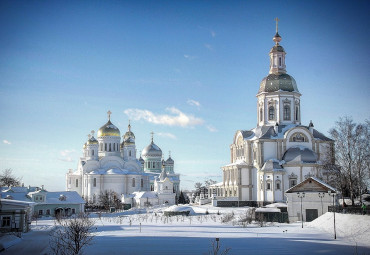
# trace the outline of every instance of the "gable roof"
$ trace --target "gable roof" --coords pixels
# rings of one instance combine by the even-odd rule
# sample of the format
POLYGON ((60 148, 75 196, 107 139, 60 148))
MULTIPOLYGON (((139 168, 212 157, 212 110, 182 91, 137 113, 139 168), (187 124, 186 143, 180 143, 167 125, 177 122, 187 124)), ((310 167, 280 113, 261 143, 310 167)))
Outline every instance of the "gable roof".
POLYGON ((323 192, 328 193, 329 191, 334 193, 337 192, 335 188, 332 187, 326 183, 316 177, 310 177, 298 184, 285 191, 285 193, 305 192, 323 192))

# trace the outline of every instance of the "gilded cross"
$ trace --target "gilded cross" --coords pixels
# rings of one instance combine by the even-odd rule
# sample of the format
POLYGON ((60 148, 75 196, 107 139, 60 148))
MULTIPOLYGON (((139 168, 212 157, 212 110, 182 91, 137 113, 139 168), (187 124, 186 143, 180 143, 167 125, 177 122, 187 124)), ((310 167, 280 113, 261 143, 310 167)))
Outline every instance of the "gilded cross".
POLYGON ((151 137, 153 143, 154 132, 153 131, 149 134, 151 134, 151 137))
POLYGON ((278 17, 275 18, 276 24, 276 33, 278 33, 278 23, 280 20, 279 21, 278 17))
POLYGON ((95 131, 93 129, 91 132, 92 136, 94 136, 95 131))
POLYGON ((107 112, 108 116, 109 121, 110 120, 110 116, 112 113, 110 110, 107 112))

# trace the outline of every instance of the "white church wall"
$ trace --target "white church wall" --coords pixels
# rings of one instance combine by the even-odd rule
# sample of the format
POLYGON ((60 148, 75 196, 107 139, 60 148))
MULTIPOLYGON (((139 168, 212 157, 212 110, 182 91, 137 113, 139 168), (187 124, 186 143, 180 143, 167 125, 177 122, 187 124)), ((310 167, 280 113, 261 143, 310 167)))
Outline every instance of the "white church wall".
POLYGON ((264 159, 265 161, 269 159, 275 159, 277 158, 276 147, 276 143, 274 142, 264 142, 263 148, 264 150, 264 159))
POLYGON ((241 184, 244 185, 248 185, 250 180, 249 179, 249 172, 247 168, 242 168, 241 171, 241 184))

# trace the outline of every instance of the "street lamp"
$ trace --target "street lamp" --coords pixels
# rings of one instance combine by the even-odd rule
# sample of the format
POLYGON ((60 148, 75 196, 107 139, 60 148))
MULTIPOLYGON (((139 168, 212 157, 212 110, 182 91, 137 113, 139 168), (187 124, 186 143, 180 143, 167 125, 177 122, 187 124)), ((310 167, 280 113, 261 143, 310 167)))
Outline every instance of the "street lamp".
POLYGON ((329 189, 328 193, 330 197, 331 195, 333 198, 333 205, 334 221, 334 239, 336 239, 336 231, 335 216, 335 209, 336 211, 335 204, 335 199, 336 193, 333 192, 333 194, 329 189))
POLYGON ((325 193, 323 192, 319 192, 318 195, 319 196, 321 200, 322 210, 322 216, 323 214, 323 198, 325 195, 325 193))
POLYGON ((303 215, 302 204, 302 200, 305 196, 305 193, 303 192, 300 193, 299 191, 297 194, 299 199, 300 197, 301 201, 301 215, 302 229, 303 227, 303 215))

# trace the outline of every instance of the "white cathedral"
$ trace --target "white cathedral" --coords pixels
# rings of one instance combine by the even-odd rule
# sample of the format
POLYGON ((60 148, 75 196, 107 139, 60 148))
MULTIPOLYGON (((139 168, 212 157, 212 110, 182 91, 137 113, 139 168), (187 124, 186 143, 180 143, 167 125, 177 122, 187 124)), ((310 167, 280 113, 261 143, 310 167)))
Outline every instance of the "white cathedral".
POLYGON ((333 152, 334 141, 330 139, 315 129, 312 120, 307 127, 301 124, 301 96, 294 78, 287 74, 285 61, 286 53, 280 44, 281 38, 276 28, 276 33, 272 40, 276 43, 269 52, 270 60, 270 68, 269 73, 261 82, 257 96, 257 126, 250 130, 237 130, 230 148, 231 156, 231 163, 222 167, 223 175, 223 182, 211 186, 209 193, 214 199, 214 205, 222 206, 251 205, 286 201, 284 191, 312 176, 322 178, 324 174, 322 167, 324 160, 330 157, 333 152))
POLYGON ((128 203, 133 206, 141 204, 134 201, 139 201, 143 197, 149 197, 154 198, 151 202, 152 205, 164 203, 169 204, 175 204, 176 195, 179 195, 180 176, 174 172, 174 161, 170 154, 167 160, 163 159, 162 150, 153 142, 153 132, 151 143, 143 150, 139 160, 136 156, 135 134, 131 131, 131 126, 129 123, 127 132, 122 136, 123 140, 121 141, 120 130, 111 122, 110 118, 111 112, 108 110, 108 122, 99 129, 97 133, 97 140, 94 136, 94 130, 89 136, 88 140, 83 146, 83 156, 80 157, 76 171, 70 170, 66 175, 66 186, 68 191, 76 191, 87 201, 93 204, 97 204, 99 196, 103 191, 114 191, 118 197, 122 198, 122 203, 128 203))

